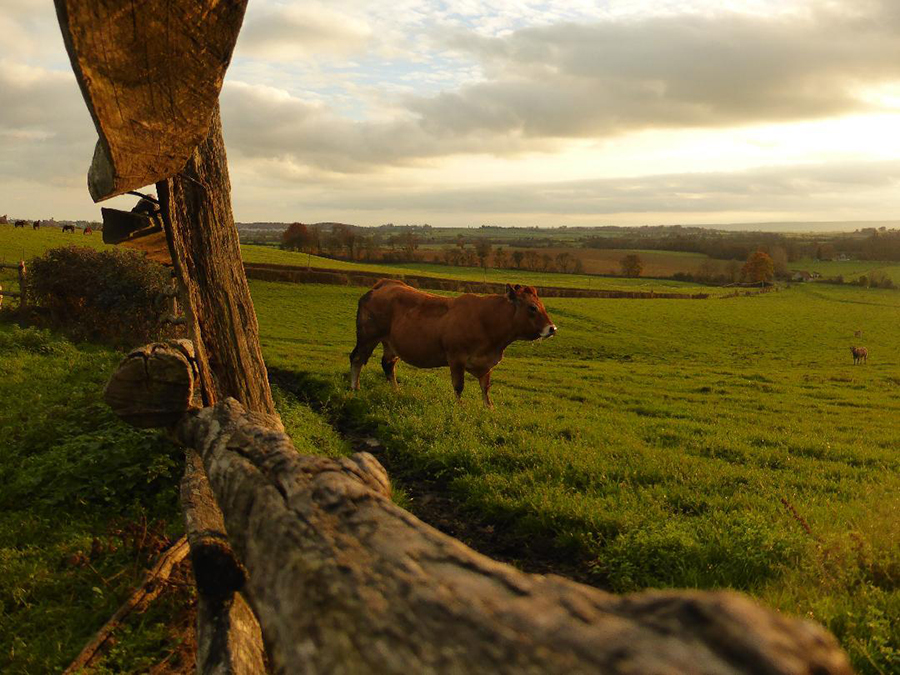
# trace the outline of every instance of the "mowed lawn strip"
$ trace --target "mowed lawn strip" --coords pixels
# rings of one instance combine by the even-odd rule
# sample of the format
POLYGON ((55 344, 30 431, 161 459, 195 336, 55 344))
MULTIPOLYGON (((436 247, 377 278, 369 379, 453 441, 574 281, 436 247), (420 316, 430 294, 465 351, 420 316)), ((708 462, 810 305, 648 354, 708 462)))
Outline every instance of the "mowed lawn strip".
POLYGON ((862 672, 887 671, 897 666, 900 558, 900 466, 896 450, 900 441, 900 351, 894 338, 900 306, 897 292, 809 285, 765 296, 703 302, 549 299, 545 303, 561 333, 542 343, 514 343, 494 374, 495 412, 482 409, 476 381, 468 377, 462 406, 455 403, 447 370, 423 371, 400 365, 401 393, 395 394, 383 379, 377 350, 363 374, 361 393, 347 392, 348 354, 353 346, 356 302, 365 289, 255 282, 251 284, 268 365, 300 376, 317 404, 331 417, 373 430, 385 444, 391 464, 440 482, 473 517, 500 526, 505 534, 547 546, 590 572, 599 586, 620 592, 649 587, 737 588, 787 611, 819 620, 836 633, 862 672), (870 352, 869 365, 853 367, 849 347, 859 329, 870 352))

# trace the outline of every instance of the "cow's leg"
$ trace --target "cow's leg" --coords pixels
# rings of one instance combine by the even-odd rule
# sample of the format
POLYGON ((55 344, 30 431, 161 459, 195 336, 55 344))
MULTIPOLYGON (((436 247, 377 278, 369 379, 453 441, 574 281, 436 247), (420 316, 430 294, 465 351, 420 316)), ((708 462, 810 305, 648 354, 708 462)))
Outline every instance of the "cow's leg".
POLYGON ((351 388, 354 390, 360 390, 359 381, 362 368, 367 362, 375 348, 380 341, 378 338, 361 339, 358 337, 357 343, 350 355, 350 362, 351 388))
POLYGON ((464 389, 465 367, 465 362, 450 362, 450 369, 453 387, 457 397, 457 399, 461 401, 461 397, 464 389))
POLYGON ((478 378, 481 386, 483 398, 483 402, 486 407, 490 409, 494 408, 493 404, 490 397, 489 392, 491 385, 491 371, 489 370, 478 378))
POLYGON ((396 369, 399 358, 396 354, 386 342, 383 343, 384 352, 382 358, 381 364, 387 380, 395 390, 399 389, 396 377, 396 369))

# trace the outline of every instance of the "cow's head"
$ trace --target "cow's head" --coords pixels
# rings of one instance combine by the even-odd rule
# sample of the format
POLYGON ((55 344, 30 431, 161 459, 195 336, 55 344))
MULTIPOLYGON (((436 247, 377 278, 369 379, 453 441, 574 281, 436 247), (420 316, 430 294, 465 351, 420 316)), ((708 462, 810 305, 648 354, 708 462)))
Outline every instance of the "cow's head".
POLYGON ((532 340, 553 336, 557 332, 557 328, 550 318, 546 310, 538 296, 535 288, 530 286, 511 285, 507 284, 506 289, 506 297, 515 305, 514 323, 517 339, 532 340))

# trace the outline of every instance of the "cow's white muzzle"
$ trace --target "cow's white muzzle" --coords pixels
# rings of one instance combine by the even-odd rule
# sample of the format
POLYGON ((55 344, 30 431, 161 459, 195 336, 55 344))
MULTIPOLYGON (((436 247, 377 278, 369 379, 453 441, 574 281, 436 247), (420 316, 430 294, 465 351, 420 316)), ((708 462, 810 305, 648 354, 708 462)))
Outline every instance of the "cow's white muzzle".
POLYGON ((557 330, 556 326, 553 324, 549 324, 545 326, 540 335, 541 338, 545 338, 550 337, 556 334, 557 330))

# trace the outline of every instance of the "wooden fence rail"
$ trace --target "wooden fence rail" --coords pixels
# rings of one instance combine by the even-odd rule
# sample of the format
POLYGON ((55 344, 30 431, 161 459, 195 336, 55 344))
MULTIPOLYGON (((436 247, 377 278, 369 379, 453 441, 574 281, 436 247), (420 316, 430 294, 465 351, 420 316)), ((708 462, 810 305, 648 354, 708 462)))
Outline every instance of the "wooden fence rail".
POLYGON ((177 440, 196 451, 221 512, 228 541, 248 576, 242 591, 259 621, 271 669, 277 673, 597 673, 851 673, 848 661, 832 636, 814 623, 786 617, 733 592, 654 592, 617 596, 558 577, 526 574, 481 555, 428 526, 390 501, 390 483, 382 466, 367 452, 339 459, 300 455, 273 416, 247 412, 234 398, 203 408, 190 408, 197 374, 179 343, 159 343, 126 358, 107 386, 105 399, 123 419, 140 426, 167 426, 177 440))

